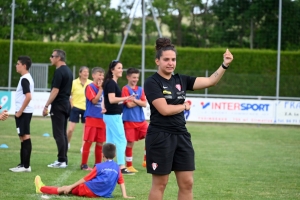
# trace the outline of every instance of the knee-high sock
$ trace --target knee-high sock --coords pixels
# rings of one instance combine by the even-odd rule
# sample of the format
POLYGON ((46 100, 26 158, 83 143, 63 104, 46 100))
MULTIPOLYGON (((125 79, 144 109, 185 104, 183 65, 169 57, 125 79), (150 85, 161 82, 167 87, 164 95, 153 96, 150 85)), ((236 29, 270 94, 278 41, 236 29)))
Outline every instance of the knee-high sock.
POLYGON ((51 194, 58 195, 58 187, 48 186, 45 186, 41 187, 40 191, 45 194, 51 194))
POLYGON ((30 166, 30 159, 31 155, 32 147, 31 139, 29 138, 30 139, 23 140, 24 156, 23 160, 24 162, 24 167, 27 168, 30 166))
POLYGON ((132 166, 133 156, 132 148, 130 147, 126 147, 125 153, 126 159, 126 166, 128 167, 132 166))
POLYGON ((95 164, 100 163, 101 163, 102 159, 102 145, 100 145, 96 144, 95 147, 95 164))
POLYGON ((81 164, 87 164, 90 151, 90 148, 92 144, 91 142, 85 141, 84 145, 83 146, 82 156, 82 160, 81 164))
POLYGON ((24 147, 23 149, 23 142, 21 142, 20 155, 20 164, 23 165, 24 165, 23 154, 24 154, 23 151, 24 147))

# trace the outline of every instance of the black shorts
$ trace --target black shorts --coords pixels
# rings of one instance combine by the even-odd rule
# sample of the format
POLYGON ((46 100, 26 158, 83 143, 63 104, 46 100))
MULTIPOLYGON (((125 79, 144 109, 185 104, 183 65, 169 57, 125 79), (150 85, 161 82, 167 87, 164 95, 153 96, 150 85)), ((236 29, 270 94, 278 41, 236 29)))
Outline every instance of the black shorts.
POLYGON ((76 123, 79 123, 79 118, 81 118, 81 123, 85 123, 85 118, 84 116, 85 110, 80 109, 76 107, 72 107, 70 115, 69 121, 76 123))
POLYGON ((22 113, 22 114, 19 118, 15 117, 16 126, 17 132, 19 136, 24 136, 26 134, 30 134, 30 124, 32 116, 32 113, 22 113))
POLYGON ((191 141, 191 135, 187 132, 183 134, 173 134, 165 132, 148 132, 145 139, 146 147, 146 155, 147 173, 162 175, 166 175, 171 173, 171 171, 194 171, 195 169, 194 154, 194 150, 191 141))

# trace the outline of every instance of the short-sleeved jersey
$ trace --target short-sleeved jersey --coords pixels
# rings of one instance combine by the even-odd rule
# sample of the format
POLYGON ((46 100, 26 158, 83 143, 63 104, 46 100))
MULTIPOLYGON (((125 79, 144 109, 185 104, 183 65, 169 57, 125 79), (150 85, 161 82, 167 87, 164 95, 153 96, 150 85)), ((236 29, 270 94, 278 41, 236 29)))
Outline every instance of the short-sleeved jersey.
POLYGON ((115 97, 121 97, 121 91, 117 83, 113 80, 107 80, 109 81, 105 82, 103 90, 104 92, 104 101, 106 112, 105 114, 121 114, 122 112, 122 104, 112 104, 109 102, 108 95, 110 93, 115 93, 115 97))
POLYGON ((157 73, 146 79, 144 85, 144 89, 146 97, 150 106, 151 115, 150 116, 150 124, 147 132, 153 131, 157 131, 166 130, 171 133, 178 133, 178 134, 186 132, 184 112, 169 116, 164 116, 159 113, 157 109, 153 106, 152 102, 157 99, 164 98, 168 104, 176 105, 184 103, 186 96, 186 90, 193 90, 193 86, 196 79, 196 77, 187 76, 178 74, 174 75, 168 80, 162 77, 157 73))
MULTIPOLYGON (((20 79, 16 90, 15 97, 15 101, 16 111, 19 111, 22 106, 24 101, 26 97, 26 93, 31 93, 32 97, 33 96, 34 88, 34 82, 30 73, 27 73, 20 77, 20 79)), ((23 112, 26 113, 33 113, 34 109, 33 101, 30 101, 26 108, 25 108, 23 112)))
POLYGON ((74 107, 84 110, 86 109, 86 102, 85 93, 85 89, 88 84, 92 83, 92 80, 88 79, 87 80, 85 84, 83 86, 80 80, 80 78, 78 78, 74 80, 73 79, 71 93, 72 103, 74 107))
POLYGON ((54 75, 52 81, 51 91, 54 88, 60 89, 59 90, 58 94, 51 104, 54 105, 68 103, 69 101, 70 96, 71 92, 73 77, 72 71, 70 70, 68 66, 64 65, 61 66, 55 70, 54 75))
POLYGON ((101 197, 111 198, 112 197, 112 193, 114 190, 117 183, 120 184, 124 183, 124 180, 118 164, 116 163, 112 160, 109 160, 104 162, 96 164, 92 171, 86 176, 85 175, 84 180, 87 182, 83 183, 95 194, 101 197))

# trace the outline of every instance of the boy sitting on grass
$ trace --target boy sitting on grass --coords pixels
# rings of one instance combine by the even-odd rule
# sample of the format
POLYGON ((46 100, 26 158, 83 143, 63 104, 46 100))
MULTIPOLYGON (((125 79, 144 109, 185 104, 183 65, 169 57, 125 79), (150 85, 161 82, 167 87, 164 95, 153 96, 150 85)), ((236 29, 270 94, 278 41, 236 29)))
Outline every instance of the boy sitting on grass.
POLYGON ((52 194, 56 195, 61 194, 72 194, 77 196, 90 197, 103 197, 110 198, 112 197, 112 193, 117 183, 120 184, 121 191, 124 198, 135 198, 127 196, 123 177, 118 164, 113 161, 116 153, 116 146, 110 143, 103 144, 103 158, 104 162, 96 164, 92 171, 88 175, 71 185, 59 187, 47 186, 44 185, 41 180, 41 177, 37 175, 34 182, 36 187, 36 193, 52 194))

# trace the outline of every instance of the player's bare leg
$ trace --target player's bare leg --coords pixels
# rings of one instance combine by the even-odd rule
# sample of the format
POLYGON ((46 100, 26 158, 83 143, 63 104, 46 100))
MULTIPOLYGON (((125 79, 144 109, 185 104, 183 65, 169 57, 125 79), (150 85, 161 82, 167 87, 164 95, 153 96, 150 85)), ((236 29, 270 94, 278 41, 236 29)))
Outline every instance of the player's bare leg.
POLYGON ((68 146, 70 149, 70 142, 74 131, 76 126, 76 123, 72 122, 69 122, 68 131, 67 132, 68 146))

